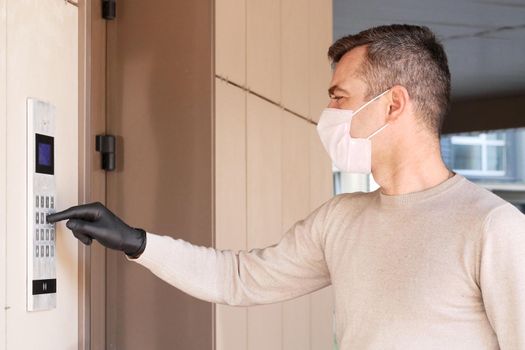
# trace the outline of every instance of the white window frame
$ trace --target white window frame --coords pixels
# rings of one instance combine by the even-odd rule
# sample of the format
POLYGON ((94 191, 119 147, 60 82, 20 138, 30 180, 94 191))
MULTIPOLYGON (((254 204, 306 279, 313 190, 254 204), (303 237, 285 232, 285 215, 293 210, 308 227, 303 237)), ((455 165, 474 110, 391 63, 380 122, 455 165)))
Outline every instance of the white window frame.
POLYGON ((452 136, 450 140, 452 145, 458 145, 481 146, 481 170, 467 169, 453 169, 467 176, 505 176, 506 172, 505 170, 488 170, 488 152, 487 148, 490 146, 503 147, 505 153, 506 140, 495 140, 487 138, 487 133, 480 133, 479 135, 473 136, 452 136))

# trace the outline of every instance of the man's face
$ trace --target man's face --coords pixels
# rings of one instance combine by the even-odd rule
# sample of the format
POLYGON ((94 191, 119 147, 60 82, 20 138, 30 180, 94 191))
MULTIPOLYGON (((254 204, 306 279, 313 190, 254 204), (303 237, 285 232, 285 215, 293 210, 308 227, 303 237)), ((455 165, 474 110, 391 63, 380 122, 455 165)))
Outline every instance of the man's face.
MULTIPOLYGON (((344 55, 336 65, 330 85, 329 92, 331 99, 327 107, 342 109, 349 109, 355 111, 369 100, 364 100, 367 87, 365 82, 357 76, 358 70, 366 55, 366 46, 360 46, 351 50, 344 55)), ((385 118, 388 111, 387 98, 388 93, 371 103, 361 110, 352 120, 350 135, 355 138, 365 138, 385 124, 385 118)))

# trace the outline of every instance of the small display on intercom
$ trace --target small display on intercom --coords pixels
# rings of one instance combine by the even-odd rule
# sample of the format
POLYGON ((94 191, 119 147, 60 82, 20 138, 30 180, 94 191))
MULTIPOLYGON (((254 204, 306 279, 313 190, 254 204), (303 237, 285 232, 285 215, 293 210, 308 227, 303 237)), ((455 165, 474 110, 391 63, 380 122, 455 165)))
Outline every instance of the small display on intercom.
POLYGON ((36 133, 36 140, 35 144, 36 148, 35 152, 36 168, 36 172, 39 173, 53 175, 54 173, 54 141, 53 137, 36 133))

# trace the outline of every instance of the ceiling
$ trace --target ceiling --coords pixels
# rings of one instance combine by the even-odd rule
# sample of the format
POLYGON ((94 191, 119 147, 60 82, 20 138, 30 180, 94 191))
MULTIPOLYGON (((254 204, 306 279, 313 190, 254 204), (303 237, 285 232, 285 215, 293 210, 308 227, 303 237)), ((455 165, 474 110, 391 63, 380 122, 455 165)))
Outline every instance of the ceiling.
POLYGON ((459 99, 486 96, 498 96, 515 95, 525 92, 525 0, 495 0, 489 1, 475 0, 333 0, 334 24, 334 40, 348 34, 354 34, 364 29, 374 26, 395 23, 425 25, 435 32, 444 45, 448 57, 452 78, 452 99, 459 99))

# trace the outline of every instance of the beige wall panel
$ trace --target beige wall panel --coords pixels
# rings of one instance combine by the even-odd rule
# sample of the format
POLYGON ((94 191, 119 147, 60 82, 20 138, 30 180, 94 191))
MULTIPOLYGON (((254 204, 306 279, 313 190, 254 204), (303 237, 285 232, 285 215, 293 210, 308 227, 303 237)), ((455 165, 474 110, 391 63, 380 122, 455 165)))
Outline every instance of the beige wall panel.
POLYGON ((282 303, 283 305, 283 346, 283 350, 301 350, 310 348, 310 300, 311 296, 308 294, 282 303))
POLYGON ((327 55, 328 50, 333 40, 332 17, 332 0, 309 0, 309 7, 310 11, 309 16, 310 33, 309 50, 308 54, 310 67, 309 72, 310 119, 317 122, 321 112, 329 103, 328 92, 327 92, 332 74, 331 69, 327 55))
POLYGON ((216 185, 216 248, 223 249, 233 249, 237 250, 246 248, 246 120, 245 112, 246 102, 246 93, 240 89, 219 79, 215 79, 216 85, 216 143, 215 147, 216 185))
POLYGON ((252 306, 248 310, 248 337, 247 350, 265 350, 269 349, 282 350, 287 350, 282 345, 282 303, 252 306))
POLYGON ((246 85, 246 0, 217 0, 215 3, 215 65, 216 74, 242 86, 246 85))
POLYGON ((248 310, 244 307, 239 307, 217 304, 216 307, 216 350, 246 350, 247 338, 248 331, 247 322, 248 310))
POLYGON ((282 147, 281 143, 282 129, 282 118, 281 109, 253 95, 248 95, 247 102, 247 195, 248 235, 247 248, 260 247, 276 243, 281 237, 282 233, 281 220, 282 216, 281 207, 281 168, 281 157, 282 147))
POLYGON ((282 72, 281 77, 282 99, 282 104, 287 108, 305 117, 309 115, 309 101, 308 97, 309 91, 309 63, 309 52, 308 48, 309 32, 309 9, 303 0, 282 0, 281 23, 281 31, 282 35, 281 42, 281 52, 282 72))
MULTIPOLYGON (((331 160, 323 147, 316 130, 315 125, 310 125, 309 130, 310 160, 310 209, 312 211, 333 196, 333 180, 331 168, 331 160)), ((333 288, 331 285, 311 294, 311 350, 319 350, 332 349, 334 336, 333 325, 333 288)))
POLYGON ((332 162, 322 144, 315 125, 309 125, 310 169, 310 209, 313 210, 329 199, 334 196, 333 185, 332 162))
POLYGON ((78 65, 77 8, 63 1, 41 0, 36 1, 8 1, 7 6, 7 29, 0 31, 7 41, 7 79, 3 83, 7 84, 7 138, 2 140, 7 146, 7 167, 1 171, 6 171, 7 191, 7 260, 6 287, 6 327, 6 348, 10 350, 26 349, 73 350, 78 348, 78 241, 65 227, 65 223, 58 223, 56 237, 57 307, 48 311, 26 312, 26 199, 26 98, 30 96, 47 101, 56 106, 55 151, 55 172, 57 191, 57 209, 63 209, 78 203, 78 133, 77 107, 78 103, 78 65))
POLYGON ((311 332, 310 336, 311 342, 311 350, 319 350, 332 349, 335 337, 334 334, 334 317, 333 312, 334 306, 333 287, 331 286, 326 287, 311 294, 311 305, 310 309, 311 315, 311 332))
MULTIPOLYGON (((283 112, 282 155, 282 204, 283 220, 282 233, 286 232, 294 223, 306 217, 310 211, 309 199, 310 181, 309 171, 310 167, 309 160, 309 127, 310 123, 287 112, 283 112)), ((309 348, 310 338, 306 335, 310 334, 310 296, 306 295, 283 303, 283 350, 303 350, 309 348)))
MULTIPOLYGON (((281 184, 281 167, 282 113, 279 108, 253 95, 248 95, 247 104, 247 222, 248 226, 247 249, 266 247, 279 241, 282 233, 281 184)), ((248 350, 281 350, 282 324, 282 303, 273 304, 253 306, 248 309, 248 350)))
MULTIPOLYGON (((310 0, 305 3, 298 0, 271 0, 262 2, 255 0, 219 0, 216 6, 216 74, 246 87, 252 91, 316 122, 321 111, 328 103, 327 91, 331 76, 331 70, 326 53, 332 41, 332 2, 327 0, 310 0), (246 47, 242 47, 242 29, 244 25, 246 30, 246 47), (243 48, 246 53, 246 67, 241 60, 243 48), (246 10, 246 19, 242 17, 242 10, 246 10), (247 76, 241 75, 244 68, 247 76)), ((278 242, 284 232, 332 196, 332 182, 331 163, 318 138, 315 126, 261 99, 253 94, 247 94, 246 136, 246 249, 268 246, 278 242)), ((282 303, 247 307, 247 342, 245 349, 252 350, 265 349, 331 349, 333 341, 332 290, 330 286, 314 293, 282 303)), ((238 142, 240 125, 234 124, 237 117, 235 98, 227 92, 230 88, 217 88, 216 194, 217 247, 242 249, 241 241, 235 239, 239 228, 229 228, 240 192, 231 190, 241 179, 234 171, 241 166, 234 160, 243 150, 230 148, 238 142), (231 193, 221 190, 221 186, 230 187, 231 193), (229 208, 221 208, 221 197, 229 208), (229 115, 222 115, 222 111, 228 111, 229 115)), ((217 349, 236 349, 242 346, 243 335, 229 341, 230 324, 240 325, 243 319, 241 309, 217 304, 217 349)))
POLYGON ((311 124, 306 121, 287 112, 283 112, 282 155, 282 206, 283 218, 282 235, 286 231, 296 222, 306 217, 310 212, 310 173, 310 160, 309 154, 310 132, 311 124))
POLYGON ((280 84, 281 74, 281 54, 280 56, 281 21, 280 0, 247 0, 247 86, 252 90, 259 94, 276 102, 280 102, 281 98, 280 84))
MULTIPOLYGON (((242 90, 219 79, 215 79, 216 95, 215 152, 216 190, 215 204, 216 218, 216 249, 246 250, 246 145, 245 141, 246 133, 246 93, 242 90)), ((216 338, 217 350, 245 350, 247 339, 247 309, 243 307, 234 307, 226 305, 216 304, 216 338)))

